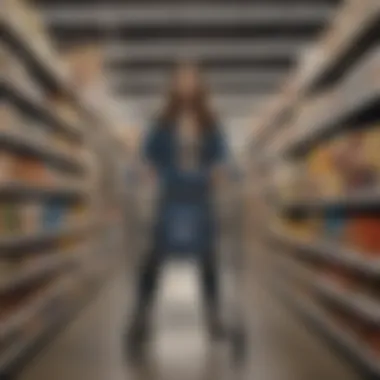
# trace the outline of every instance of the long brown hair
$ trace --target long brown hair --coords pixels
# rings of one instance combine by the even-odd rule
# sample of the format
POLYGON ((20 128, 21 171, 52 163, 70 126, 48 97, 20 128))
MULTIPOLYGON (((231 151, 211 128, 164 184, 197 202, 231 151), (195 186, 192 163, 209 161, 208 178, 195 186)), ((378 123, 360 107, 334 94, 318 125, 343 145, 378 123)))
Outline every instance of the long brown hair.
POLYGON ((202 133, 208 132, 216 127, 216 120, 211 108, 209 101, 209 93, 204 80, 202 78, 199 65, 192 62, 181 62, 174 68, 166 102, 163 109, 159 114, 160 125, 164 127, 171 127, 175 128, 176 123, 181 115, 183 108, 183 100, 180 95, 177 83, 180 72, 188 67, 196 73, 197 80, 196 89, 187 106, 190 108, 190 112, 193 112, 198 125, 202 133))

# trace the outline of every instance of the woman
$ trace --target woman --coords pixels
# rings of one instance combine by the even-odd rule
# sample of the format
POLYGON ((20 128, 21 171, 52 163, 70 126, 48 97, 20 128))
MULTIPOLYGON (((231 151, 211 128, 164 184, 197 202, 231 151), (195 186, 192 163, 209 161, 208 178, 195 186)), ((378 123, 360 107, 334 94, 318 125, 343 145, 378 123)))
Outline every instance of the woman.
POLYGON ((212 206, 212 189, 223 176, 223 163, 226 157, 226 147, 217 122, 209 107, 206 91, 197 66, 187 63, 179 65, 175 71, 167 103, 147 137, 145 142, 144 153, 151 177, 158 182, 159 192, 158 212, 154 237, 153 246, 143 264, 138 283, 137 303, 128 341, 133 352, 137 352, 147 334, 147 322, 153 299, 161 266, 168 252, 195 253, 199 265, 205 304, 207 326, 212 336, 217 338, 221 333, 221 326, 218 316, 218 291, 215 244, 215 224, 212 206))

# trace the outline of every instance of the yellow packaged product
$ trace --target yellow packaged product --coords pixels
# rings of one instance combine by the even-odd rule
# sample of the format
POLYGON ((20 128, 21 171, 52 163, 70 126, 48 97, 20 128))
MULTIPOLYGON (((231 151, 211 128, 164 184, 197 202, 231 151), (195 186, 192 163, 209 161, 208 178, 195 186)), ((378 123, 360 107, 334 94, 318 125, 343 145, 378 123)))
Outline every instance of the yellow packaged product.
POLYGON ((368 130, 364 134, 364 143, 363 141, 364 148, 364 152, 363 152, 365 159, 369 166, 374 168, 379 176, 380 174, 380 124, 374 126, 368 130))
POLYGON ((332 197, 340 195, 342 191, 342 181, 335 167, 331 149, 329 145, 325 145, 316 149, 310 153, 307 159, 308 171, 311 186, 315 186, 315 196, 328 197, 332 197))

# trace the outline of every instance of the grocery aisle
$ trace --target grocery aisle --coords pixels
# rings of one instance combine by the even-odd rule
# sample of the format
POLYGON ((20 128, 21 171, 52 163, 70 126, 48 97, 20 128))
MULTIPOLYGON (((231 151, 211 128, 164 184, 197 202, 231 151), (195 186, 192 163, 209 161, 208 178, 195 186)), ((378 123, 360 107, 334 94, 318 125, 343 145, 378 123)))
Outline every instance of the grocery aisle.
POLYGON ((231 372, 226 359, 226 348, 222 346, 211 348, 203 338, 197 313, 196 295, 192 268, 183 268, 168 269, 162 284, 163 289, 157 312, 156 332, 147 363, 141 371, 134 370, 124 362, 120 345, 120 336, 123 328, 125 311, 129 302, 130 294, 125 274, 121 273, 111 281, 98 298, 44 353, 40 355, 20 377, 19 380, 33 380, 50 379, 61 380, 74 379, 111 380, 134 379, 218 379, 295 380, 314 379, 357 380, 351 369, 329 352, 319 339, 310 333, 275 299, 265 289, 261 280, 257 278, 251 286, 251 293, 247 298, 247 302, 251 301, 249 323, 252 345, 246 367, 238 373, 231 372), (181 287, 178 281, 181 277, 181 287))

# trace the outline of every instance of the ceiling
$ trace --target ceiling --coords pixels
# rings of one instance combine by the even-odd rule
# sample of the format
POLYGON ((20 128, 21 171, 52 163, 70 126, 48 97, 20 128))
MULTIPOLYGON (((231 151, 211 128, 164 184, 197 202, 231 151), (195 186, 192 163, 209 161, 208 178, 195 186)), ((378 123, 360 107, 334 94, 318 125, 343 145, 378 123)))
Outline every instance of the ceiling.
MULTIPOLYGON (((159 104, 170 67, 180 58, 193 58, 201 62, 215 99, 215 106, 228 125, 238 120, 241 126, 243 118, 260 111, 260 106, 279 91, 279 87, 290 70, 295 66, 306 46, 316 39, 341 2, 337 0, 207 0, 199 1, 116 0, 38 0, 37 5, 42 9, 54 37, 63 48, 83 42, 96 41, 104 44, 106 53, 106 72, 111 87, 119 100, 133 108, 137 115, 147 118, 159 104)), ((239 132, 239 137, 244 140, 244 134, 239 132)))

